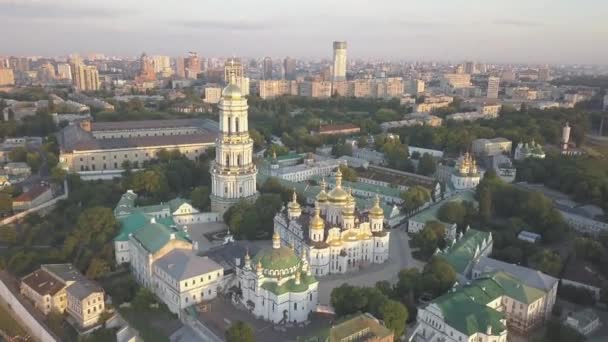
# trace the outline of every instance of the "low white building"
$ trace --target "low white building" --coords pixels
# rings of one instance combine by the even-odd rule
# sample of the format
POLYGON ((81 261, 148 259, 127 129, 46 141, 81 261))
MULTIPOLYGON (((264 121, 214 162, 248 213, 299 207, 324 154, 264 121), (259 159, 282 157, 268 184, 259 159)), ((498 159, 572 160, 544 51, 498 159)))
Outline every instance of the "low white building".
POLYGON ((586 308, 584 309, 573 313, 567 317, 564 323, 568 326, 572 328, 584 336, 587 336, 591 334, 600 327, 601 323, 600 324, 599 316, 590 308, 586 308))
POLYGON ((425 155, 423 154, 428 154, 436 158, 443 158, 444 152, 442 151, 425 148, 413 146, 409 145, 411 146, 408 146, 408 149, 410 156, 414 153, 418 153, 421 156, 425 155))
POLYGON ((544 159, 546 155, 541 145, 532 140, 529 144, 520 142, 517 146, 514 153, 514 159, 518 161, 530 158, 544 159))
POLYGON ((302 159, 302 163, 291 165, 282 166, 279 162, 275 155, 273 156, 270 168, 270 174, 271 176, 294 182, 300 182, 308 180, 314 177, 327 177, 337 168, 341 165, 346 165, 347 161, 339 159, 325 158, 318 155, 308 154, 302 159))
POLYGON ((477 139, 473 140, 472 145, 472 151, 474 155, 492 156, 500 154, 506 154, 510 155, 512 148, 512 142, 505 138, 497 137, 499 138, 487 139, 477 139))
POLYGON ((479 183, 481 179, 481 174, 479 173, 475 159, 467 152, 463 157, 460 158, 457 164, 455 169, 450 178, 451 183, 453 187, 457 190, 471 189, 476 188, 479 183))

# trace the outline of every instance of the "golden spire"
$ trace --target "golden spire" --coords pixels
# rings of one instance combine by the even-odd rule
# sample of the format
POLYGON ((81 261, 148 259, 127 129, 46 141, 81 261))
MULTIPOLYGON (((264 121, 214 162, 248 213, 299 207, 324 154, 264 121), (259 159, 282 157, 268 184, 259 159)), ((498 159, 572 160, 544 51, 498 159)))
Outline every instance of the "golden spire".
POLYGON ((323 230, 324 228, 324 222, 320 215, 320 207, 318 202, 315 202, 315 213, 313 217, 310 222, 310 228, 314 230, 323 230))
POLYGON ((280 238, 279 234, 275 231, 272 238, 273 245, 273 249, 279 249, 280 247, 280 238))
POLYGON ((380 206, 380 200, 378 195, 376 195, 375 198, 373 207, 370 210, 370 215, 373 217, 383 217, 384 215, 383 209, 380 206))
POLYGON ((340 169, 341 168, 338 168, 335 176, 336 182, 335 180, 336 186, 336 188, 341 188, 342 184, 342 173, 340 169))

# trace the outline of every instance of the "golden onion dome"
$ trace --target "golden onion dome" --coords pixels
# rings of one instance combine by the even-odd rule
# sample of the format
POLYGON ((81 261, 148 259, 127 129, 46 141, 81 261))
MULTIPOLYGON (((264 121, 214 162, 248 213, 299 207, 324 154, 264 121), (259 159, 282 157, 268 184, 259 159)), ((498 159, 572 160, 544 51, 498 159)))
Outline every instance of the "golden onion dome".
POLYGON ((328 197, 331 202, 345 202, 349 199, 349 194, 340 187, 336 187, 328 193, 328 197))
POLYGON ((371 216, 378 217, 382 217, 384 216, 384 212, 382 208, 380 206, 379 196, 377 195, 376 195, 373 207, 371 208, 369 212, 371 216))
POLYGON ((291 202, 289 202, 288 207, 289 210, 300 210, 301 207, 297 201, 297 195, 295 189, 294 189, 291 202))
POLYGON ((232 83, 228 84, 223 90, 222 93, 222 97, 228 99, 241 99, 242 95, 242 92, 240 88, 236 84, 232 83))
POLYGON ((321 218, 320 213, 320 208, 316 204, 315 210, 315 214, 311 220, 310 223, 310 228, 314 230, 323 230, 325 225, 324 220, 321 218))

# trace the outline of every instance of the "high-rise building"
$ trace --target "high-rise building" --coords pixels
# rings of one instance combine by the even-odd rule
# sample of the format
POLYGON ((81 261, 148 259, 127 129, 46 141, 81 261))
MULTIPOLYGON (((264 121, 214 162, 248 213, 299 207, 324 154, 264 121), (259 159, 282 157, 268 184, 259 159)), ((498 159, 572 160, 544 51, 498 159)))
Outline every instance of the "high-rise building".
POLYGON ((551 76, 549 67, 547 66, 543 66, 543 67, 539 69, 539 75, 538 77, 539 81, 543 82, 547 82, 551 80, 551 76))
POLYGON ((488 76, 487 94, 487 98, 492 99, 497 99, 499 91, 500 79, 499 77, 490 76, 489 78, 488 76))
POLYGON ((476 69, 475 64, 473 61, 466 61, 464 67, 464 73, 470 74, 474 74, 476 73, 476 69))
POLYGON ((219 103, 219 135, 216 141, 216 159, 210 170, 212 180, 211 201, 211 211, 223 213, 231 206, 243 199, 253 201, 257 196, 256 181, 257 169, 253 161, 253 141, 249 135, 248 128, 248 111, 247 100, 236 83, 237 78, 233 68, 228 76, 229 83, 222 92, 222 97, 219 103))
POLYGON ((296 60, 292 58, 288 57, 287 56, 284 60, 283 66, 284 70, 284 79, 287 80, 296 80, 296 60))
POLYGON ((333 41, 333 81, 343 81, 346 79, 347 59, 347 42, 343 41, 333 41))
POLYGON ((18 72, 26 72, 30 70, 30 62, 28 58, 22 57, 10 57, 9 60, 9 67, 15 71, 18 72))
POLYGON ((224 81, 228 84, 233 74, 236 80, 236 84, 240 89, 243 95, 249 95, 249 78, 245 77, 244 74, 243 66, 239 58, 233 57, 226 60, 224 67, 224 81))
POLYGON ((9 68, 0 68, 0 86, 11 86, 15 84, 15 80, 13 70, 9 68))
POLYGON ((156 75, 154 67, 154 63, 153 59, 149 57, 144 53, 140 56, 140 67, 139 74, 137 78, 137 82, 152 82, 156 80, 156 75))
POLYGON ((409 93, 413 95, 417 95, 425 92, 425 83, 423 80, 419 79, 413 79, 410 81, 409 92, 409 93))
POLYGON ((57 65, 57 78, 61 80, 72 80, 72 73, 71 69, 70 64, 66 63, 60 63, 58 64, 57 65))
POLYGON ((267 80, 271 80, 272 78, 273 68, 272 59, 269 57, 265 57, 263 61, 262 79, 267 80))
POLYGON ((39 69, 37 75, 38 80, 44 83, 46 83, 54 81, 56 77, 56 74, 54 66, 51 63, 47 62, 42 65, 39 69))
POLYGON ((173 71, 171 67, 170 58, 169 56, 156 55, 151 57, 153 63, 154 71, 157 74, 161 74, 169 76, 173 73, 173 71))
POLYGON ((189 56, 185 59, 185 77, 191 79, 196 79, 201 71, 201 65, 200 60, 197 53, 195 52, 189 52, 189 56))
POLYGON ((80 58, 75 58, 70 61, 71 65, 72 73, 72 79, 76 90, 87 91, 94 91, 99 90, 100 87, 99 76, 97 68, 94 66, 85 65, 80 58))
POLYGON ((176 75, 180 78, 184 78, 186 77, 185 70, 185 59, 182 57, 177 57, 175 61, 176 69, 176 75))

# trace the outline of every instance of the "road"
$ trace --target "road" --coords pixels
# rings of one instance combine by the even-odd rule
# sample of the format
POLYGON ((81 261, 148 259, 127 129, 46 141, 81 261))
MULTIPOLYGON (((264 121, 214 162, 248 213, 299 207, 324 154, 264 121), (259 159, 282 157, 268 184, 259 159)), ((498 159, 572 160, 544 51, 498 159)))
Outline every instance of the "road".
POLYGON ((338 287, 344 283, 357 286, 375 286, 376 282, 383 280, 387 280, 393 284, 397 282, 399 271, 405 268, 409 268, 414 267, 422 269, 423 263, 413 258, 409 244, 409 239, 406 232, 401 229, 392 229, 390 239, 389 261, 383 264, 374 264, 360 271, 341 275, 332 275, 319 278, 319 304, 328 305, 330 301, 330 296, 333 288, 338 287))

